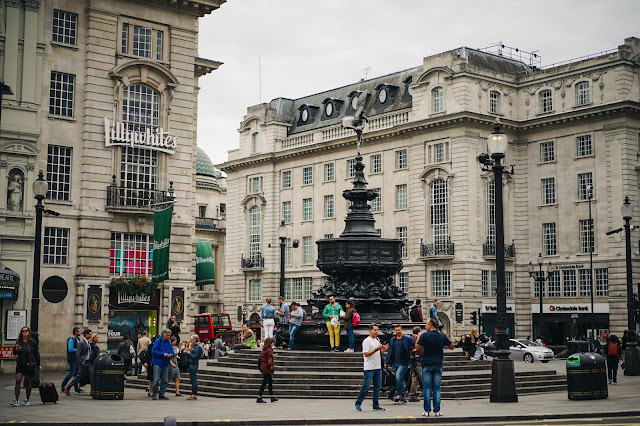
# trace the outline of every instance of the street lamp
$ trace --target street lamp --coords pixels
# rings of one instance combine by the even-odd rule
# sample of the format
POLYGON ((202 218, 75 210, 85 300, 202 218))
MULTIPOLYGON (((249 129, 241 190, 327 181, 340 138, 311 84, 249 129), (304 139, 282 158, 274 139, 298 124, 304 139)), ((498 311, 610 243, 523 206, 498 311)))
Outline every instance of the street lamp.
POLYGON ((621 208, 621 213, 625 222, 624 227, 625 232, 626 254, 626 268, 628 320, 627 343, 626 349, 624 353, 625 365, 624 374, 631 376, 640 375, 640 352, 637 346, 637 337, 634 316, 633 291, 631 255, 631 227, 630 223, 633 213, 633 207, 630 202, 628 195, 625 195, 624 203, 621 208))
POLYGON ((287 232, 287 228, 283 219, 278 229, 278 233, 280 241, 280 269, 279 292, 279 296, 284 296, 285 288, 285 253, 287 232))
POLYGON ((40 170, 37 179, 33 184, 33 189, 34 197, 37 202, 35 206, 36 215, 34 248, 33 271, 32 296, 31 303, 31 333, 35 340, 38 341, 38 317, 39 313, 40 273, 41 252, 42 234, 42 215, 44 211, 44 204, 42 203, 48 190, 48 185, 44 178, 42 169, 40 170))
POLYGON ((508 346, 506 299, 506 287, 504 249, 503 199, 502 186, 502 177, 504 166, 500 161, 505 157, 505 153, 508 143, 507 137, 502 133, 500 120, 496 118, 493 132, 487 140, 489 154, 480 154, 477 159, 484 166, 482 170, 492 170, 495 176, 495 201, 494 205, 496 234, 495 238, 496 248, 496 265, 497 285, 496 289, 497 301, 497 321, 496 344, 497 349, 492 364, 491 391, 490 402, 518 402, 515 384, 514 362, 509 357, 510 353, 508 346))
POLYGON ((594 299, 594 284, 593 261, 593 251, 594 247, 593 234, 594 225, 593 227, 592 210, 593 186, 591 185, 586 186, 587 192, 589 211, 588 240, 590 265, 589 269, 590 283, 590 292, 591 312, 590 316, 591 322, 591 327, 593 335, 593 339, 589 343, 590 345, 594 345, 591 349, 593 352, 595 349, 594 343, 596 335, 595 322, 594 299))
POLYGON ((543 258, 540 252, 537 261, 539 270, 537 274, 536 274, 534 265, 529 261, 528 270, 529 274, 538 284, 539 295, 540 323, 540 333, 541 339, 543 343, 545 342, 544 331, 543 304, 544 282, 550 279, 551 275, 554 271, 553 266, 550 261, 547 267, 547 274, 545 278, 542 270, 543 264, 543 258))

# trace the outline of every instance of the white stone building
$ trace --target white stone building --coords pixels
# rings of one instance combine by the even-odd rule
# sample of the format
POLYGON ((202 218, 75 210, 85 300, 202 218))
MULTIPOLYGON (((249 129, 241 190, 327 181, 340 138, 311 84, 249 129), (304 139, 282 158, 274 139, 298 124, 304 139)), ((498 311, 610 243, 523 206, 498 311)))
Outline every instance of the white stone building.
MULTIPOLYGON (((538 296, 526 267, 542 253, 545 265, 550 261, 559 270, 545 287, 545 337, 557 345, 569 337, 573 310, 577 311, 576 327, 579 334, 587 333, 590 305, 587 185, 593 185, 595 320, 597 329, 621 332, 626 326, 626 293, 624 245, 619 236, 605 236, 605 232, 623 225, 619 211, 625 192, 639 208, 640 40, 629 37, 618 49, 547 68, 538 67, 498 54, 463 47, 424 58, 421 66, 297 99, 278 98, 249 108, 239 128, 240 143, 220 168, 228 174, 226 267, 224 297, 225 311, 256 313, 266 296, 277 297, 279 268, 278 227, 282 219, 288 224, 288 241, 299 239, 299 249, 286 248, 286 299, 306 300, 324 279, 316 266, 315 240, 341 234, 348 206, 340 192, 350 187, 356 135, 341 126, 342 117, 353 114, 356 97, 365 90, 369 94, 365 115, 369 118, 362 149, 369 188, 378 189, 381 196, 371 206, 381 235, 404 240, 404 268, 396 280, 427 308, 436 296, 442 300, 440 319, 454 336, 470 329, 471 312, 482 310, 486 330, 492 334, 495 322, 495 223, 489 207, 494 201, 492 173, 482 171, 475 157, 486 149, 486 139, 497 116, 510 141, 505 160, 515 173, 504 180, 505 241, 510 333, 525 336, 536 334, 538 296)), ((632 231, 634 280, 640 280, 639 230, 632 231)))

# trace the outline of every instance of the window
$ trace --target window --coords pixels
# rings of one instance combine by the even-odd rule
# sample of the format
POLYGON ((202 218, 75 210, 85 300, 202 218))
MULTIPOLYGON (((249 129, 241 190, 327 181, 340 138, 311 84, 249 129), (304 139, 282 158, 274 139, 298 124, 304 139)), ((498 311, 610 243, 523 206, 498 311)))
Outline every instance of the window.
POLYGON ((282 217, 285 223, 291 223, 292 221, 292 212, 291 207, 292 205, 291 201, 286 201, 282 202, 282 217))
POLYGON ((50 89, 49 114, 67 117, 73 117, 73 105, 75 78, 75 75, 52 71, 51 74, 50 89))
POLYGON ((64 265, 68 264, 68 253, 69 233, 69 229, 63 228, 45 227, 44 229, 42 251, 42 260, 43 264, 64 265))
POLYGON ((153 257, 153 235, 126 233, 121 233, 111 232, 110 257, 110 276, 128 276, 138 274, 150 277, 152 273, 153 257))
POLYGON ((259 206, 252 206, 249 211, 249 259, 254 260, 258 260, 261 256, 261 212, 259 206))
POLYGON ((312 237, 310 236, 307 236, 303 237, 303 264, 312 264, 313 260, 312 243, 312 237))
POLYGON ((596 296, 609 296, 608 277, 608 268, 603 268, 601 269, 595 269, 595 280, 596 296))
POLYGON ((542 203, 546 205, 551 204, 556 204, 555 189, 555 178, 546 178, 542 180, 542 203))
POLYGON ((261 301, 262 299, 262 292, 261 279, 252 279, 250 280, 249 281, 249 301, 261 301))
POLYGON ((555 161, 554 143, 555 142, 552 141, 548 142, 544 142, 540 144, 540 156, 541 160, 540 160, 542 163, 555 161))
POLYGON ((376 188, 372 190, 378 194, 378 196, 371 201, 371 211, 375 213, 376 212, 381 212, 382 210, 382 195, 381 188, 376 188))
POLYGON ((252 153, 258 153, 260 150, 260 137, 259 133, 256 132, 252 134, 252 153))
POLYGON ((592 146, 592 139, 591 135, 584 135, 576 137, 577 145, 577 156, 579 157, 593 155, 592 146))
POLYGON ((397 276, 397 286, 406 294, 408 294, 409 290, 409 273, 407 272, 399 272, 397 276))
POLYGON ((444 92, 442 87, 437 87, 432 90, 432 113, 438 113, 444 111, 444 92))
POLYGON ((313 219, 312 199, 310 198, 305 198, 307 199, 303 199, 303 221, 309 221, 313 219))
POLYGON ((542 223, 543 231, 543 254, 546 256, 552 255, 556 255, 557 251, 556 228, 556 223, 542 223))
MULTIPOLYGON (((497 281, 497 277, 496 270, 486 271, 488 270, 482 270, 482 297, 496 297, 497 281)), ((513 298, 513 281, 514 273, 511 271, 505 271, 505 276, 506 298, 513 298)))
POLYGON ((513 298, 513 282, 514 272, 510 271, 506 271, 505 273, 505 277, 506 297, 509 298, 513 298))
POLYGON ((382 171, 382 158, 381 154, 374 154, 376 155, 371 155, 370 159, 371 163, 371 172, 372 174, 377 173, 381 173, 382 171))
POLYGON ((252 177, 254 178, 249 178, 249 192, 252 194, 257 194, 261 192, 262 190, 262 177, 252 177))
POLYGON ((403 150, 399 150, 395 152, 395 168, 398 169, 406 169, 407 167, 407 151, 408 150, 404 149, 403 150))
POLYGON ((546 89, 539 92, 539 98, 540 112, 544 113, 553 112, 552 92, 550 89, 546 89))
POLYGON ((487 244, 495 244, 496 233, 495 212, 495 181, 492 180, 487 182, 487 244))
POLYGON ((54 9, 53 16, 52 31, 53 29, 52 40, 54 42, 72 45, 76 45, 77 20, 78 16, 77 14, 54 9))
POLYGON ((549 276, 547 283, 547 297, 561 297, 561 292, 560 275, 559 271, 553 271, 549 276))
POLYGON ((334 216, 334 196, 332 195, 328 195, 324 197, 324 217, 327 218, 333 218, 334 216))
POLYGON ((303 277, 301 278, 291 278, 285 279, 285 295, 284 293, 285 300, 295 300, 293 301, 307 300, 311 298, 313 291, 313 277, 303 277))
POLYGON ((284 242, 285 242, 285 246, 284 257, 285 266, 292 266, 292 241, 290 238, 286 238, 284 242))
POLYGON ((447 182, 442 179, 435 179, 430 185, 430 214, 431 232, 434 244, 439 245, 445 245, 448 241, 448 193, 447 182))
POLYGON ((324 181, 326 182, 333 181, 335 178, 335 174, 334 163, 328 163, 324 164, 324 181))
POLYGON ((439 143, 428 146, 428 163, 432 164, 435 163, 441 163, 450 160, 449 149, 449 141, 444 143, 439 143))
POLYGON ((333 239, 334 235, 335 234, 324 234, 323 239, 333 239))
POLYGON ((129 23, 123 23, 121 37, 121 53, 144 58, 153 58, 162 62, 164 55, 164 31, 160 29, 129 23))
POLYGON ((594 251, 594 237, 593 220, 585 219, 579 221, 579 229, 580 249, 581 253, 589 253, 594 251))
POLYGON ((47 168, 46 178, 48 185, 47 199, 56 200, 69 201, 70 197, 70 181, 72 148, 52 145, 48 145, 47 168))
POLYGON ((576 276, 576 270, 563 270, 563 297, 576 297, 577 293, 576 276))
POLYGON ((591 197, 593 197, 593 191, 594 189, 593 184, 592 173, 590 172, 578 174, 578 200, 588 200, 591 192, 591 197))
POLYGON ((403 244, 401 250, 401 254, 403 258, 407 258, 408 256, 408 238, 407 227, 405 226, 403 227, 396 227, 396 238, 401 240, 403 244))
POLYGON ((127 206, 148 206, 153 199, 147 190, 156 191, 157 178, 158 158, 157 151, 153 151, 149 149, 126 146, 122 148, 121 155, 121 186, 124 192, 124 204, 127 206))
POLYGON ((500 114, 501 104, 501 95, 499 92, 495 91, 491 91, 489 95, 489 110, 491 113, 500 114))
POLYGON ((283 188, 290 188, 292 187, 291 172, 292 171, 284 171, 282 175, 283 184, 283 188))
POLYGON ((407 209, 407 187, 406 183, 401 185, 396 185, 396 209, 407 209))
POLYGON ((441 270, 437 271, 431 271, 432 291, 432 297, 446 297, 450 296, 450 270, 441 270))
POLYGON ((356 161, 354 159, 350 159, 348 160, 347 161, 347 176, 350 177, 354 177, 355 175, 355 165, 356 161))
POLYGON ((587 269, 578 269, 579 283, 579 296, 591 296, 591 284, 590 280, 591 276, 591 271, 587 269))
POLYGON ((303 169, 303 185, 311 185, 313 182, 313 172, 312 167, 306 167, 304 168, 303 169))
POLYGON ((198 207, 198 217, 203 218, 207 217, 206 216, 206 206, 201 205, 199 206, 198 207))
POLYGON ((226 217, 226 203, 220 203, 219 208, 219 214, 222 218, 226 217))
POLYGON ((580 82, 575 85, 576 101, 576 106, 587 105, 590 103, 590 91, 589 82, 580 82))

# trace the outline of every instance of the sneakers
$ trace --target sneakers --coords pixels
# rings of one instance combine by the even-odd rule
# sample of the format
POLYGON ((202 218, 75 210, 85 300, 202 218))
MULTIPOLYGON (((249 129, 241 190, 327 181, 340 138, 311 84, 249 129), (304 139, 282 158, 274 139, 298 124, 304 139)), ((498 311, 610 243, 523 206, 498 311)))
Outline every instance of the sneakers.
POLYGON ((263 400, 262 397, 258 397, 256 401, 256 403, 265 403, 267 402, 263 400))
POLYGON ((612 380, 610 380, 612 379, 608 380, 608 384, 612 384, 612 380))
POLYGON ((428 417, 430 414, 430 412, 423 411, 422 414, 423 417, 428 417))
POLYGON ((434 413, 434 414, 436 417, 440 417, 442 416, 442 412, 436 412, 438 413, 434 413))
POLYGON ((362 411, 361 406, 356 404, 355 407, 356 410, 358 411, 362 411))
POLYGON ((187 396, 186 400, 197 400, 197 396, 192 395, 188 397, 187 396))
POLYGON ((13 399, 10 404, 10 406, 19 406, 19 403, 17 399, 13 399))
POLYGON ((179 393, 176 393, 175 396, 178 397, 182 397, 183 395, 179 393))
POLYGON ((280 398, 272 397, 270 399, 272 403, 278 401, 279 399, 280 398))
POLYGON ((375 406, 374 405, 373 410, 380 411, 385 411, 385 408, 384 408, 380 406, 375 406))
POLYGON ((30 406, 30 402, 29 399, 25 399, 23 402, 23 406, 30 406))
POLYGON ((347 349, 343 352, 347 353, 351 353, 355 351, 354 350, 350 348, 347 349))
POLYGON ((167 400, 170 398, 168 398, 164 395, 159 395, 158 399, 163 400, 167 400))
POLYGON ((156 400, 157 399, 157 395, 156 394, 152 394, 154 395, 151 395, 152 400, 156 400))

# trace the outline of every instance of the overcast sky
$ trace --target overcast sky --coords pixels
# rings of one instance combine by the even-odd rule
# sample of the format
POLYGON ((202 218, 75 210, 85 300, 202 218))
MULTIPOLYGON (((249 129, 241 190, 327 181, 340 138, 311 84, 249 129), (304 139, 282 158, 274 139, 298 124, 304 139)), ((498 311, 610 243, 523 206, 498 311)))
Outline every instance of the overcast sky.
POLYGON ((198 126, 198 143, 217 165, 227 160, 227 151, 238 147, 238 127, 248 107, 280 97, 294 99, 356 82, 365 76, 366 67, 370 78, 421 65, 422 58, 462 46, 477 48, 493 45, 499 41, 508 46, 528 51, 538 51, 544 65, 616 48, 629 36, 640 37, 640 0, 527 0, 473 0, 440 2, 420 0, 229 0, 221 8, 200 20, 199 56, 225 62, 218 70, 200 79, 198 126))

